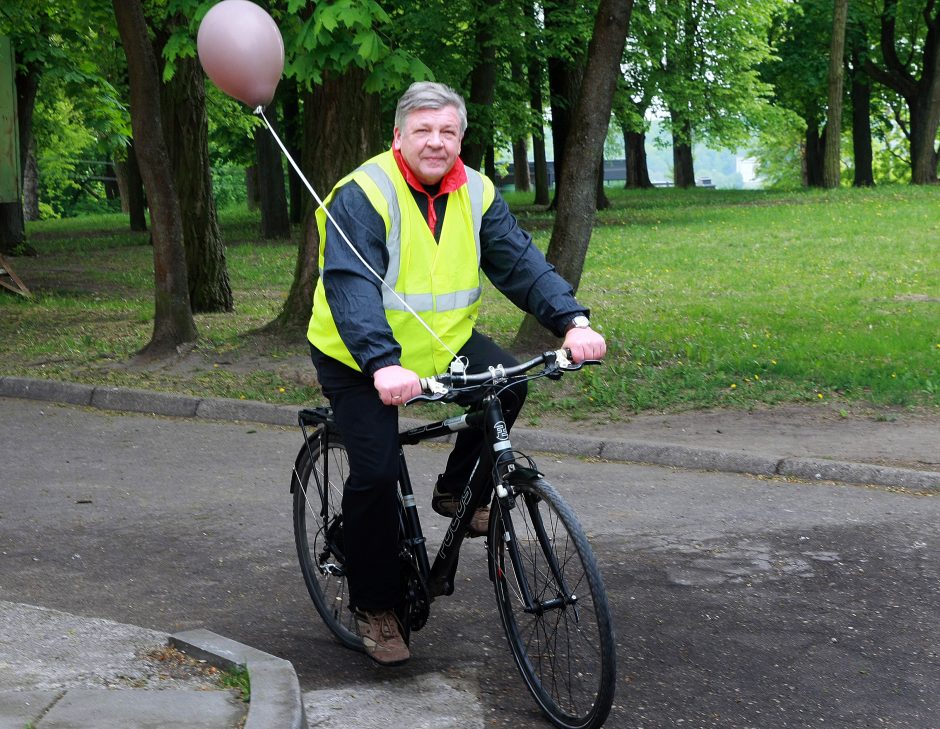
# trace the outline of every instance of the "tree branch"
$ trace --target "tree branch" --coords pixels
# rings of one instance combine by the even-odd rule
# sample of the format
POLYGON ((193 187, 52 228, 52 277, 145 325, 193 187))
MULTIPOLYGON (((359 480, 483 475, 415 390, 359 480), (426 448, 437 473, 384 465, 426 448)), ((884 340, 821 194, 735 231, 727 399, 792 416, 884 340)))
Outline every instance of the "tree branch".
POLYGON ((896 41, 896 30, 897 0, 885 0, 883 11, 881 17, 881 26, 880 37, 882 53, 886 68, 882 69, 869 60, 866 64, 866 70, 872 78, 902 95, 909 102, 917 94, 917 83, 913 76, 909 73, 897 54, 896 41))

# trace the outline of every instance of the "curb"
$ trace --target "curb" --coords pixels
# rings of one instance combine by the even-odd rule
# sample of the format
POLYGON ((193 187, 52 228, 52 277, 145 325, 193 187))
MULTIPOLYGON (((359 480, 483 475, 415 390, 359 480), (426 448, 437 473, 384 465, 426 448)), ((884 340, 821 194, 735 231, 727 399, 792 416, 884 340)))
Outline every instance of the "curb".
POLYGON ((244 729, 306 729, 307 727, 299 681, 292 664, 288 661, 223 637, 204 629, 196 629, 169 636, 168 645, 223 670, 243 668, 249 673, 250 699, 244 729))
MULTIPOLYGON (((940 472, 926 471, 821 459, 777 456, 667 443, 613 440, 518 427, 513 430, 515 444, 528 450, 699 470, 728 472, 773 477, 786 477, 809 481, 833 481, 857 484, 884 486, 940 494, 940 472)), ((0 397, 42 400, 120 411, 224 421, 244 421, 289 427, 297 425, 297 405, 276 405, 255 401, 220 398, 205 398, 169 393, 10 376, 0 377, 0 397)), ((423 422, 401 417, 402 427, 423 422)))
POLYGON ((729 472, 771 477, 787 477, 807 481, 835 481, 855 484, 885 486, 940 494, 940 472, 882 466, 871 464, 810 458, 762 455, 745 452, 677 444, 619 440, 609 441, 576 435, 549 433, 517 427, 513 429, 513 441, 526 448, 608 460, 660 465, 695 470, 729 472))

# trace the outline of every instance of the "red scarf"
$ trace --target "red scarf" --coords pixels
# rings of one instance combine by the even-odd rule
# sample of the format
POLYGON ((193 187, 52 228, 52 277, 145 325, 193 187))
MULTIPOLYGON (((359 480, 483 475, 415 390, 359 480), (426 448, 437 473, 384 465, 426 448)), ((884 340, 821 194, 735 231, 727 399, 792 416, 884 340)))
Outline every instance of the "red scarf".
POLYGON ((434 201, 441 196, 455 191, 467 183, 467 174, 462 160, 458 157, 452 167, 440 181, 438 192, 433 196, 427 192, 424 186, 417 178, 404 159, 399 149, 395 148, 393 154, 399 169, 410 187, 424 194, 428 199, 428 215, 427 222, 433 236, 436 230, 437 218, 434 201))

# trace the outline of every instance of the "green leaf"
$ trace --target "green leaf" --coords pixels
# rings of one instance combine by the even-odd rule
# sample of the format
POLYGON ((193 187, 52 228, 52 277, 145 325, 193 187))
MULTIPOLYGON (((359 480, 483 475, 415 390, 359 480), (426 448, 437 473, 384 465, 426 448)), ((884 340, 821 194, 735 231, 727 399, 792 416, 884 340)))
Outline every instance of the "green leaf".
POLYGON ((377 60, 382 48, 382 43, 377 34, 370 30, 358 33, 354 39, 354 44, 359 48, 359 55, 363 60, 370 61, 377 60))

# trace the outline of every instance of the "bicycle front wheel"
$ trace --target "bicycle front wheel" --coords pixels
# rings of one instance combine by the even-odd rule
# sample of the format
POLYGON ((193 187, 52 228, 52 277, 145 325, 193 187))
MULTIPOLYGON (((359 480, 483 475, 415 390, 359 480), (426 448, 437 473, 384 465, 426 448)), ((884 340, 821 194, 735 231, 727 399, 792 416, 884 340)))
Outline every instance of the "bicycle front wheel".
POLYGON ((318 612, 328 627, 344 646, 357 650, 363 650, 362 642, 355 629, 353 613, 349 610, 349 598, 343 542, 343 519, 341 510, 344 485, 349 474, 348 458, 344 444, 338 434, 328 432, 315 434, 301 450, 296 462, 293 486, 293 516, 295 541, 302 574, 311 598, 318 612))
POLYGON ((574 514, 552 486, 539 478, 514 485, 515 505, 510 509, 501 503, 491 519, 488 552, 499 612, 515 662, 533 697, 551 722, 565 729, 587 729, 601 726, 610 711, 615 689, 615 653, 612 623, 606 592, 590 545, 574 514))

